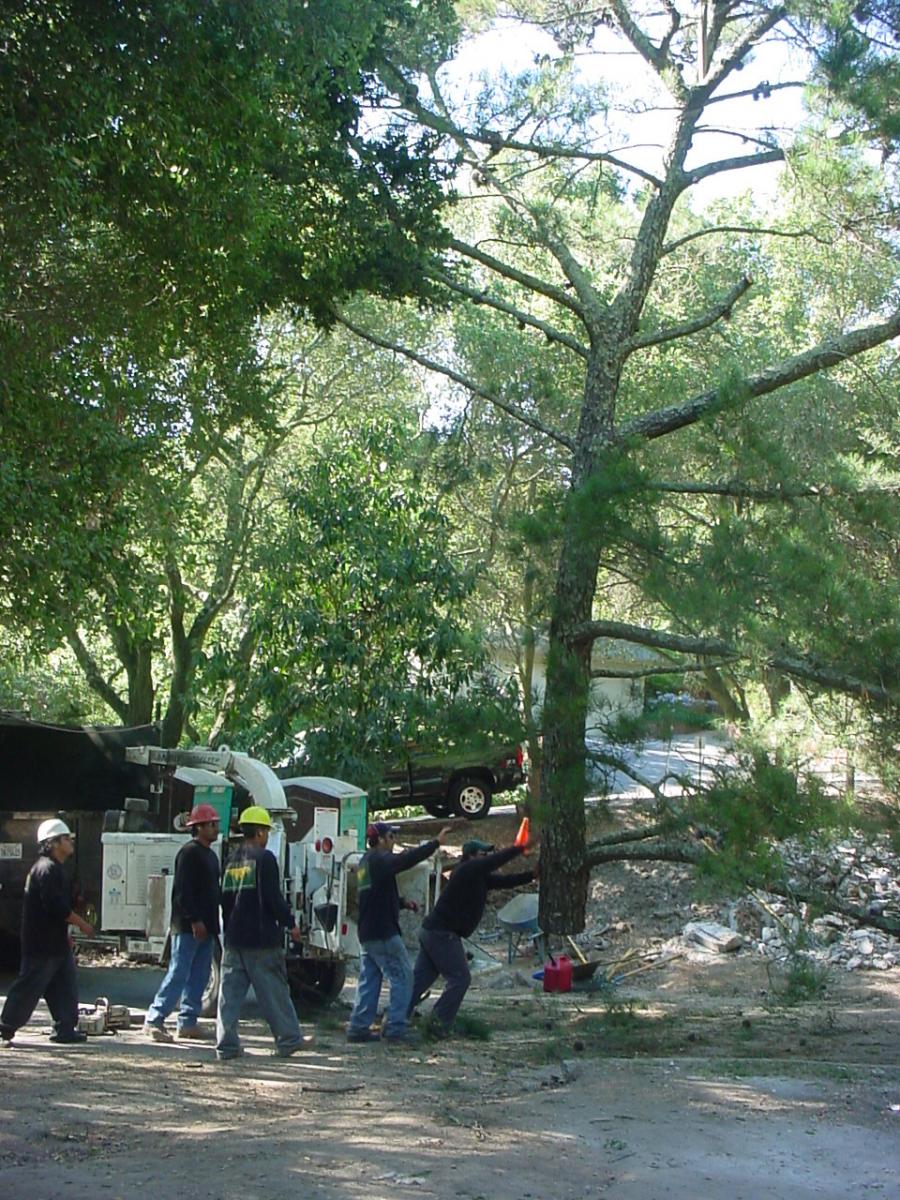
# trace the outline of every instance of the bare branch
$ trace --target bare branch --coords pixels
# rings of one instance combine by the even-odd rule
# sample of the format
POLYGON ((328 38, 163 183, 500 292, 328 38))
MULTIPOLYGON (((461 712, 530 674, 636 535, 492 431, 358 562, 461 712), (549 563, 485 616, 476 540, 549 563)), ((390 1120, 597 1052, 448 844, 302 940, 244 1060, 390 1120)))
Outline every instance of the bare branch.
POLYGON ((684 245, 699 238, 720 233, 744 233, 754 235, 764 235, 790 238, 809 237, 823 245, 829 243, 812 229, 787 230, 765 227, 741 225, 713 225, 693 232, 666 244, 661 251, 662 256, 673 252, 684 245))
POLYGON ((752 286, 752 281, 744 276, 714 308, 696 318, 650 334, 638 334, 631 338, 626 345, 626 353, 631 354, 637 350, 660 344, 693 334, 707 328, 724 317, 730 317, 735 302, 752 286))
POLYGON ((339 311, 334 309, 335 318, 351 332, 362 339, 389 351, 399 354, 421 366, 445 376, 471 393, 493 404, 509 415, 570 451, 575 451, 574 440, 559 431, 551 429, 542 422, 503 400, 495 394, 482 388, 473 380, 437 361, 414 351, 398 343, 391 342, 356 324, 339 311))
POLYGON ((686 188, 714 175, 734 170, 762 165, 773 162, 784 161, 785 155, 781 148, 773 148, 765 152, 750 155, 738 156, 709 163, 701 167, 683 171, 682 176, 682 187, 686 188))

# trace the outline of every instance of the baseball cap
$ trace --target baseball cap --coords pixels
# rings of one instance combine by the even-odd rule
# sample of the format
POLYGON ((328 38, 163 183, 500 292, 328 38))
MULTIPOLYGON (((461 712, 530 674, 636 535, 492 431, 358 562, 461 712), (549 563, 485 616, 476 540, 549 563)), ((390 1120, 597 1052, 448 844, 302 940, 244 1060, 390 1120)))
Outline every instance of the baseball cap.
POLYGON ((462 852, 463 856, 470 856, 476 853, 483 852, 488 852, 494 850, 494 845, 479 839, 468 839, 462 846, 462 852))
POLYGON ((367 842, 373 844, 383 837, 389 834, 395 834, 400 831, 399 827, 385 822, 375 822, 368 825, 366 833, 367 842))

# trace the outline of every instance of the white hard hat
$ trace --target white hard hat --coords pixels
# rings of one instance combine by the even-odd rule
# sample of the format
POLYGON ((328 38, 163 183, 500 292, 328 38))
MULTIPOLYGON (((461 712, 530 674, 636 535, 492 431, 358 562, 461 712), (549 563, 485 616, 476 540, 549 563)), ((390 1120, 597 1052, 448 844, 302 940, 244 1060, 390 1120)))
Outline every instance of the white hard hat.
POLYGON ((38 844, 65 835, 74 836, 66 823, 59 818, 54 818, 43 821, 38 828, 36 838, 38 844))

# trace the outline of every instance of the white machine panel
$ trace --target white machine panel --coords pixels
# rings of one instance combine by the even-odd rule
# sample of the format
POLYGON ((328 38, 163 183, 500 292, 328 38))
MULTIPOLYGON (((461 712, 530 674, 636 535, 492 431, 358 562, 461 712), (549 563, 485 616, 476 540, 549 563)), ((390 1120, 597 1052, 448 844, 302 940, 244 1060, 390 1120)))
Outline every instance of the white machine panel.
POLYGON ((103 833, 101 839, 103 850, 103 886, 101 910, 102 930, 112 932, 145 930, 147 914, 147 876, 173 872, 175 858, 180 847, 190 840, 189 835, 171 834, 157 834, 103 833))

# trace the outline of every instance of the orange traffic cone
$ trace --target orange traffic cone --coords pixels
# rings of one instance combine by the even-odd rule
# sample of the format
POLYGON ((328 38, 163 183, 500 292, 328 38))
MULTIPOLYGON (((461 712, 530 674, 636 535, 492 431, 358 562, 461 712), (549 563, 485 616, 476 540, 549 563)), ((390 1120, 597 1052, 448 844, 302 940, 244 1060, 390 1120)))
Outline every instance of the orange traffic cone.
POLYGON ((529 819, 526 815, 522 820, 514 842, 515 847, 523 847, 527 845, 529 837, 529 828, 530 824, 529 819))

